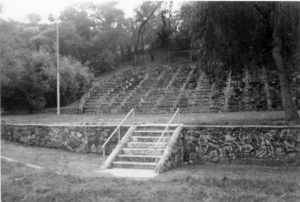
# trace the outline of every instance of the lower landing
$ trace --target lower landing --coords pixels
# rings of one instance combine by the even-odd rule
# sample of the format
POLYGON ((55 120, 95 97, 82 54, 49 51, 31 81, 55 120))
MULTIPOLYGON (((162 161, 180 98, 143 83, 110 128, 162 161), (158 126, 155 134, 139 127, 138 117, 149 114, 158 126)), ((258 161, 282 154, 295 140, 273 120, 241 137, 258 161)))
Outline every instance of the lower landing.
POLYGON ((142 178, 147 179, 156 177, 159 174, 154 171, 154 170, 136 169, 130 169, 118 168, 115 168, 111 169, 99 170, 98 173, 111 175, 115 177, 129 178, 136 179, 140 179, 142 178))

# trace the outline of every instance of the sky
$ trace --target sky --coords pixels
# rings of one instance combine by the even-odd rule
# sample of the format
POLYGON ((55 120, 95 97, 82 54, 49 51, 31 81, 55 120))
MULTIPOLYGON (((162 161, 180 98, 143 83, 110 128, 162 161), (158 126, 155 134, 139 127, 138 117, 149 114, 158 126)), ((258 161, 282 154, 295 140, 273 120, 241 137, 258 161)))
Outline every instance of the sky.
MULTIPOLYGON (((42 17, 42 21, 47 21, 49 13, 56 15, 67 6, 73 3, 80 2, 80 0, 0 0, 0 4, 1 2, 3 6, 2 12, 0 16, 6 19, 12 19, 20 21, 26 21, 26 16, 30 13, 37 13, 42 17)), ((125 17, 132 17, 134 13, 132 10, 143 2, 139 0, 124 0, 120 1, 117 7, 123 10, 125 14, 125 17)), ((89 0, 89 1, 101 4, 109 0, 89 0)))

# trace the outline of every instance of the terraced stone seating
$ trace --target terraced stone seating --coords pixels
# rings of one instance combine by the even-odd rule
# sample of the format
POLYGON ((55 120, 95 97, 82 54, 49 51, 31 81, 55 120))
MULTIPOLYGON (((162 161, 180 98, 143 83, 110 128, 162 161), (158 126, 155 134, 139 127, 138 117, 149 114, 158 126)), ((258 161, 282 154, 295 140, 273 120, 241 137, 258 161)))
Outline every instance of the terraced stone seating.
POLYGON ((209 111, 213 112, 217 112, 225 110, 224 109, 225 101, 224 90, 226 86, 225 83, 225 81, 222 81, 215 84, 212 90, 211 99, 211 103, 209 107, 209 111))
MULTIPOLYGON (((249 71, 248 85, 246 82, 244 72, 233 72, 233 76, 231 86, 232 91, 231 92, 229 102, 229 111, 263 111, 268 110, 267 96, 266 87, 263 78, 263 74, 262 70, 249 71)), ((266 80, 268 87, 270 98, 271 105, 272 110, 281 110, 282 108, 279 79, 275 70, 271 71, 269 70, 266 74, 266 80)))
POLYGON ((291 88, 293 93, 293 97, 295 97, 296 98, 298 103, 295 103, 298 105, 296 106, 299 110, 300 108, 300 70, 298 69, 299 70, 295 70, 292 74, 291 88))
POLYGON ((182 112, 200 112, 209 110, 211 90, 211 85, 207 80, 201 69, 191 65, 177 65, 173 66, 160 65, 156 66, 149 66, 145 68, 134 68, 124 72, 123 75, 112 77, 105 83, 98 88, 86 103, 84 108, 84 113, 120 113, 129 111, 131 108, 135 108, 137 112, 150 113, 167 113, 174 112, 177 107, 183 108, 182 112))
MULTIPOLYGON (((84 113, 126 113, 133 107, 137 112, 146 113, 169 113, 174 112, 176 108, 180 108, 182 112, 190 113, 207 112, 218 112, 226 110, 224 105, 228 104, 228 111, 255 111, 268 110, 268 100, 266 88, 269 89, 270 100, 272 110, 278 110, 282 109, 279 80, 276 71, 266 71, 266 76, 262 77, 262 70, 249 70, 246 81, 246 73, 242 71, 238 72, 233 71, 231 76, 230 91, 228 99, 228 103, 225 103, 225 92, 227 88, 227 80, 226 75, 222 75, 217 79, 209 81, 206 75, 202 69, 194 65, 184 64, 171 66, 165 65, 153 65, 145 67, 137 67, 129 69, 117 76, 113 76, 97 88, 93 94, 87 101, 84 107, 84 113)), ((292 81, 293 96, 294 94, 300 102, 300 79, 297 75, 292 78, 298 78, 292 81)))
POLYGON ((139 74, 135 74, 134 75, 133 70, 128 70, 123 73, 122 76, 114 77, 110 78, 110 80, 102 86, 98 88, 95 94, 88 101, 85 106, 85 113, 98 113, 100 112, 105 113, 109 113, 119 105, 121 100, 122 100, 127 96, 128 92, 132 91, 139 83, 143 78, 144 75, 142 70, 139 74))
POLYGON ((169 89, 163 94, 163 98, 160 102, 156 107, 159 112, 166 113, 175 112, 176 108, 175 107, 177 106, 175 106, 178 96, 179 90, 175 88, 171 89, 169 89))
POLYGON ((229 111, 244 111, 245 109, 245 105, 243 97, 244 95, 244 88, 245 84, 243 81, 243 74, 240 72, 233 72, 232 74, 230 98, 229 101, 229 111))
POLYGON ((272 104, 272 109, 277 110, 282 110, 283 108, 281 98, 280 87, 280 83, 279 78, 276 71, 274 70, 272 71, 268 71, 267 76, 268 80, 269 88, 272 104))

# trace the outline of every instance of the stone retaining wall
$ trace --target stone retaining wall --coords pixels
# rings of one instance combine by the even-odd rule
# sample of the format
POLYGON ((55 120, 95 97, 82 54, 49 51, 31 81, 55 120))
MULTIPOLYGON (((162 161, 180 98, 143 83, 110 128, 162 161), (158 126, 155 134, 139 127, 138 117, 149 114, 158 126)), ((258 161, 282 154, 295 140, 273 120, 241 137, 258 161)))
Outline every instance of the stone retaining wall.
POLYGON ((155 170, 157 172, 163 172, 179 166, 182 162, 183 158, 182 154, 183 154, 182 140, 183 139, 179 138, 181 134, 182 126, 179 126, 175 131, 170 140, 168 144, 168 146, 158 164, 155 170))
MULTIPOLYGON (((195 164, 208 162, 217 163, 232 163, 255 164, 262 164, 275 165, 288 163, 292 163, 296 161, 300 162, 300 127, 274 126, 183 126, 179 137, 176 141, 176 148, 172 148, 175 152, 177 158, 170 158, 176 160, 176 166, 178 161, 195 164)), ((21 143, 28 145, 62 149, 75 152, 98 153, 102 153, 101 146, 110 135, 116 126, 64 126, 42 125, 2 125, 1 130, 1 135, 2 139, 8 140, 21 143)), ((118 142, 118 135, 115 135, 107 146, 106 151, 107 156, 114 148, 118 142)), ((125 134, 129 127, 122 127, 121 132, 121 137, 125 134)))
POLYGON ((193 126, 183 128, 181 133, 183 152, 183 161, 190 163, 202 163, 206 162, 221 163, 228 163, 265 164, 274 165, 287 163, 291 163, 296 161, 300 162, 299 156, 300 146, 300 127, 291 127, 253 126, 231 126, 213 126, 209 127, 205 126, 193 126))
MULTIPOLYGON (((22 143, 26 145, 38 146, 52 148, 62 149, 70 151, 78 152, 91 153, 102 153, 102 149, 101 147, 106 140, 111 134, 116 127, 117 126, 64 126, 42 125, 1 125, 1 138, 10 141, 22 143)), ((108 155, 118 143, 118 134, 115 134, 111 141, 107 144, 106 149, 106 154, 108 155)), ((121 127, 121 136, 123 136, 129 127, 121 127)))

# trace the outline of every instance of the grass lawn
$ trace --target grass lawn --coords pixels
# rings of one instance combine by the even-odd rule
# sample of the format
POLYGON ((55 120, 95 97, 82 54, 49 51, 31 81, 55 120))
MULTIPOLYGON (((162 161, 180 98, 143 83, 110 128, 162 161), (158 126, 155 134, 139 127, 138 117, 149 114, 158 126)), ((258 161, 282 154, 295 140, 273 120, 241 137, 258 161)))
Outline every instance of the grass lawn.
MULTIPOLYGON (((221 113, 200 113, 180 114, 179 119, 175 119, 174 123, 193 124, 239 124, 268 125, 268 124, 275 125, 284 125, 284 111, 269 111, 267 112, 243 112, 221 113)), ((63 125, 67 124, 74 125, 115 125, 119 123, 126 114, 113 115, 115 114, 105 114, 89 115, 85 114, 81 115, 60 115, 60 116, 53 114, 35 114, 33 115, 6 115, 1 117, 2 121, 6 123, 13 123, 36 124, 58 124, 63 125)), ((172 114, 136 114, 134 123, 140 124, 147 123, 167 123, 172 116, 172 114)), ((127 120, 127 124, 133 123, 131 117, 127 120)))
MULTIPOLYGON (((235 201, 239 202, 248 201, 300 201, 300 185, 296 178, 290 179, 285 176, 289 173, 295 174, 295 168, 286 170, 282 173, 282 177, 278 177, 281 171, 274 171, 274 178, 270 177, 247 177, 242 169, 237 169, 222 167, 216 168, 209 166, 193 166, 186 168, 180 168, 181 172, 176 171, 172 172, 168 172, 148 181, 141 181, 118 178, 96 177, 79 177, 72 175, 59 175, 45 169, 37 170, 27 167, 23 164, 19 163, 9 162, 2 160, 1 171, 2 177, 1 181, 2 201, 31 201, 29 202, 56 201, 72 202, 81 201, 167 201, 215 201, 230 202, 235 201), (234 171, 235 175, 224 175, 220 176, 220 168, 228 173, 228 169, 234 171), (215 172, 215 177, 211 174, 215 172)), ((248 173, 262 173, 269 169, 268 173, 270 174, 270 168, 251 168, 248 173)))

